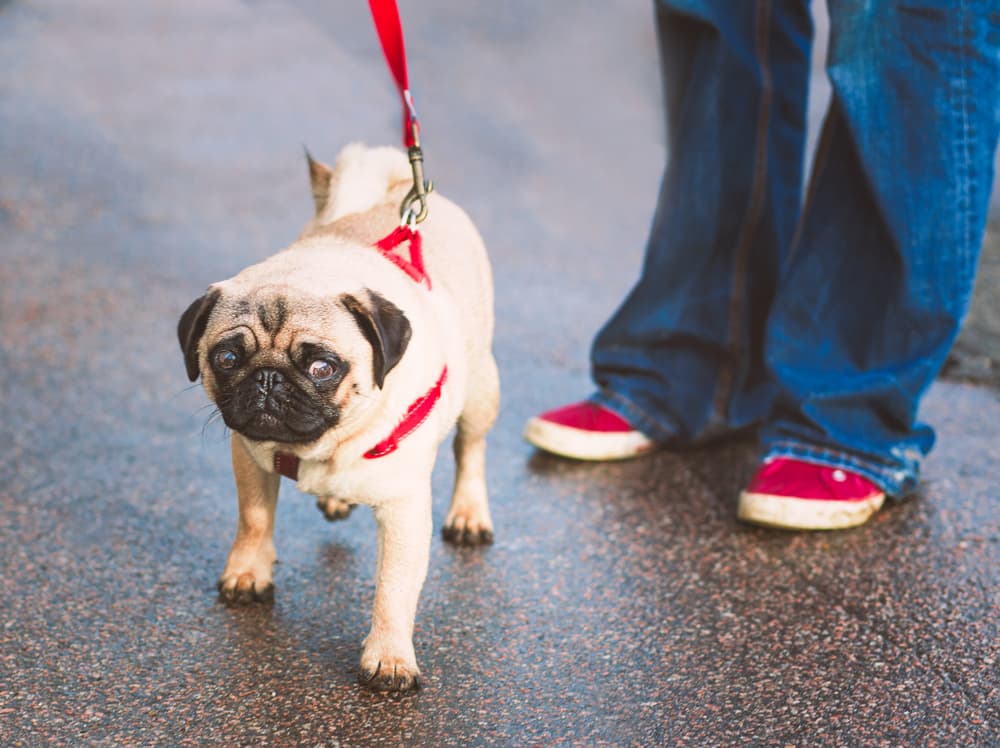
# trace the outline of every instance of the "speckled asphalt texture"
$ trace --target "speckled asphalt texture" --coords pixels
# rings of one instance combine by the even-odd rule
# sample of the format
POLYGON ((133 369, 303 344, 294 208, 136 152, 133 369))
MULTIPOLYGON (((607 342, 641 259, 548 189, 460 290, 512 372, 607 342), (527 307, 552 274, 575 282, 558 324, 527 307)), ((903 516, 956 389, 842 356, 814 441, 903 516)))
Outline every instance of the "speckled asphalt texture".
MULTIPOLYGON (((755 466, 752 442, 606 465, 579 465, 534 453, 518 436, 527 416, 589 392, 586 358, 590 337, 635 279, 664 156, 652 16, 647 3, 402 2, 430 177, 478 220, 495 263, 503 410, 490 442, 489 465, 497 542, 484 550, 453 548, 436 538, 415 631, 424 689, 402 699, 369 693, 356 684, 358 657, 373 597, 374 523, 367 509, 332 525, 286 480, 277 518, 276 598, 273 606, 230 610, 216 600, 215 583, 234 531, 236 506, 225 435, 209 418, 204 393, 187 385, 174 330, 179 313, 204 287, 289 243, 310 213, 302 145, 328 160, 348 141, 396 142, 397 102, 362 1, 194 0, 142 3, 120 0, 7 0, 0 10, 0 746, 886 745, 996 746, 1000 741, 1000 401, 994 389, 944 381, 930 389, 922 415, 940 430, 919 497, 882 511, 868 526, 836 534, 793 534, 740 526, 734 519, 736 493, 755 466)), ((444 449, 435 476, 435 523, 443 521, 453 469, 444 449)))

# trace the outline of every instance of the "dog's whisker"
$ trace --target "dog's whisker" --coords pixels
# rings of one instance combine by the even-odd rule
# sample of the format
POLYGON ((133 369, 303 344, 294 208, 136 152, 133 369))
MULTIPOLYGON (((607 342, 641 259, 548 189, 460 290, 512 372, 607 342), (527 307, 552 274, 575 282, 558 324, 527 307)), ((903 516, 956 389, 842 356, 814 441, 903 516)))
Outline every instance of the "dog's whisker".
POLYGON ((194 389, 197 389, 201 387, 201 385, 198 381, 192 384, 174 392, 173 394, 168 397, 169 401, 173 401, 184 395, 186 393, 194 389))
MULTIPOLYGON (((222 412, 217 408, 215 408, 203 425, 201 431, 202 443, 204 444, 206 440, 208 429, 216 423, 222 420, 222 412)), ((224 435, 228 435, 228 426, 224 431, 224 435)))

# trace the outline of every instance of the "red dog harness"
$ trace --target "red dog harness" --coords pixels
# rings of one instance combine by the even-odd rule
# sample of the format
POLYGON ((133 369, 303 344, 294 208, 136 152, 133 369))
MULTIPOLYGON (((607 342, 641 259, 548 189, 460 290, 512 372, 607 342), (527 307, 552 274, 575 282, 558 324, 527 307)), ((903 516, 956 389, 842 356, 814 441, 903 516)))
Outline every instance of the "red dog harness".
MULTIPOLYGON (((427 216, 426 194, 433 189, 429 182, 424 182, 422 166, 423 158, 419 142, 419 125, 409 87, 401 24, 395 0, 368 0, 382 48, 400 94, 403 106, 403 142, 407 147, 414 180, 413 187, 402 204, 402 224, 372 246, 384 257, 403 271, 415 282, 431 290, 431 281, 425 270, 422 254, 422 237, 415 226, 427 216), (407 241, 409 245, 409 260, 394 251, 407 241)), ((410 405, 394 430, 364 454, 365 459, 375 459, 390 454, 398 449, 399 443, 423 424, 440 398, 447 378, 446 365, 434 385, 410 405)), ((300 459, 292 453, 275 452, 273 460, 274 472, 297 481, 300 459)))

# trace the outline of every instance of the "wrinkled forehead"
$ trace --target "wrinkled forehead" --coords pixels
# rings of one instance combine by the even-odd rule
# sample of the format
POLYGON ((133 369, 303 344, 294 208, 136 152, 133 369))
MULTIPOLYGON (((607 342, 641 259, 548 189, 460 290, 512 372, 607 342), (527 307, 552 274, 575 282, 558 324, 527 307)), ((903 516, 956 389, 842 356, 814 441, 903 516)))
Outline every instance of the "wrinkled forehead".
POLYGON ((322 340, 331 341, 361 337, 356 325, 340 303, 336 294, 326 297, 314 296, 295 289, 279 286, 268 286, 241 293, 223 291, 209 324, 211 338, 216 341, 234 335, 250 337, 255 348, 289 349, 294 345, 322 340))

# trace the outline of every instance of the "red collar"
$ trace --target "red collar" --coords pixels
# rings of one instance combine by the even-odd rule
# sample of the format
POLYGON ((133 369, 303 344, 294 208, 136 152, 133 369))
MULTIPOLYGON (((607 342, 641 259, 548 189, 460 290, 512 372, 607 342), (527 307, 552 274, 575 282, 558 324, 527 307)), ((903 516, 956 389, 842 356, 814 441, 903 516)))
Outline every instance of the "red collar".
MULTIPOLYGON (((366 459, 375 459, 393 453, 398 447, 400 442, 416 430, 428 417, 441 396, 443 386, 447 378, 447 366, 445 366, 436 382, 431 389, 412 403, 395 429, 384 439, 363 454, 366 459)), ((298 479, 299 458, 291 453, 275 452, 273 462, 274 471, 294 480, 298 479)))

